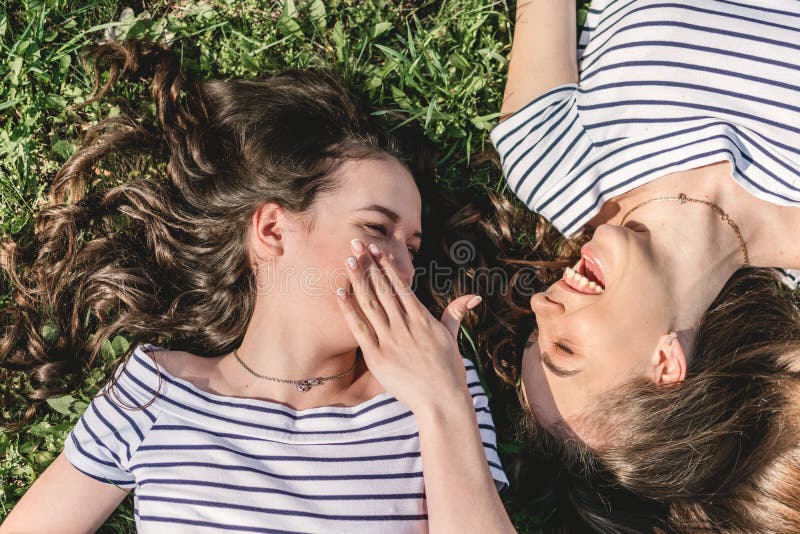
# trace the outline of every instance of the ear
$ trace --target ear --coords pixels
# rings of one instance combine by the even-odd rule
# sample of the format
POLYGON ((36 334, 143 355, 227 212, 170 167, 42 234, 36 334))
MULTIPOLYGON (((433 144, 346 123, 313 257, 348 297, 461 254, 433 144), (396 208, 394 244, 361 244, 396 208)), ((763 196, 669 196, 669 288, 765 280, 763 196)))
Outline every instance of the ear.
POLYGON ((254 255, 260 259, 274 258, 283 254, 284 250, 284 243, 283 238, 285 219, 285 210, 275 203, 270 202, 259 205, 253 213, 251 221, 251 244, 254 255))
POLYGON ((686 356, 680 341, 675 334, 668 334, 661 337, 653 357, 652 377, 656 384, 675 384, 681 382, 685 377, 687 364, 686 356))

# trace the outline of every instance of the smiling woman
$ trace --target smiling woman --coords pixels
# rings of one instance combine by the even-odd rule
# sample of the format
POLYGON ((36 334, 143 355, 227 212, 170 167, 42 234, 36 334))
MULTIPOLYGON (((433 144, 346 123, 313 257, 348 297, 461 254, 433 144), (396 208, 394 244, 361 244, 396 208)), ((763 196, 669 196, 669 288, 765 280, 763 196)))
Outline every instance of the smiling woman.
MULTIPOLYGON (((354 251, 363 257, 367 246, 378 248, 400 284, 410 285, 423 231, 421 190, 431 178, 431 156, 419 132, 407 126, 392 130, 331 71, 290 70, 257 80, 200 80, 183 71, 177 53, 158 43, 128 41, 103 44, 94 51, 98 78, 107 69, 109 78, 96 97, 103 97, 123 74, 153 80, 151 90, 158 122, 122 115, 96 124, 53 181, 49 205, 38 215, 33 239, 4 242, 0 259, 13 284, 10 325, 0 340, 2 366, 28 372, 33 388, 23 423, 43 400, 61 392, 62 380, 93 364, 105 339, 123 332, 133 345, 67 437, 63 452, 30 488, 0 527, 0 532, 85 532, 97 529, 131 489, 138 532, 301 531, 338 532, 426 532, 429 523, 444 531, 460 531, 462 523, 482 524, 481 502, 503 512, 497 492, 508 484, 499 460, 489 403, 474 366, 460 356, 455 338, 409 292, 404 296, 427 326, 414 330, 422 341, 429 332, 440 334, 428 358, 447 358, 459 380, 449 383, 459 428, 467 431, 472 472, 461 487, 466 493, 477 483, 482 496, 467 514, 441 490, 444 470, 431 470, 463 453, 436 436, 434 403, 413 403, 418 397, 400 395, 384 373, 378 378, 341 313, 336 290, 347 280, 344 259, 354 251), (108 165, 121 184, 107 189, 89 179, 108 165), (55 346, 47 346, 40 333, 45 317, 61 332, 55 346)), ((463 302, 447 313, 468 311, 463 302)))
POLYGON ((574 528, 614 532, 796 532, 800 530, 800 319, 792 270, 800 269, 796 230, 800 225, 800 110, 797 106, 800 67, 796 47, 800 26, 798 3, 776 0, 757 3, 722 1, 595 0, 577 37, 574 5, 556 0, 520 0, 501 121, 491 135, 511 191, 565 238, 587 241, 560 278, 529 298, 535 326, 525 346, 503 368, 519 385, 541 455, 555 454, 563 469, 547 495, 559 498, 561 519, 574 528))

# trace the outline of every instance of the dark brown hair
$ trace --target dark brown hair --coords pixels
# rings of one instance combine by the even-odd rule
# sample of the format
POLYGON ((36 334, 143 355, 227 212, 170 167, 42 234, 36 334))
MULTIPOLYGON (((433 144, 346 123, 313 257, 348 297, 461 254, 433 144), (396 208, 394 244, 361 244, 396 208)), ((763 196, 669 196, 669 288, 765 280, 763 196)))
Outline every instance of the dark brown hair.
POLYGON ((675 387, 654 387, 652 383, 634 382, 601 402, 594 412, 599 413, 608 426, 610 439, 594 453, 600 463, 614 474, 614 479, 625 488, 668 505, 667 523, 677 532, 800 532, 800 312, 798 295, 783 285, 771 269, 742 269, 732 277, 701 320, 695 349, 684 380, 675 387))
POLYGON ((244 238, 252 214, 260 203, 275 202, 291 212, 307 212, 321 192, 337 188, 331 172, 346 158, 395 157, 409 167, 424 195, 432 170, 430 149, 413 126, 390 129, 392 115, 375 116, 367 102, 338 77, 327 70, 289 70, 258 80, 201 80, 182 69, 178 56, 166 46, 147 42, 103 43, 92 52, 97 80, 93 100, 105 96, 123 72, 133 79, 152 78, 151 92, 157 120, 126 115, 108 118, 90 128, 81 146, 59 171, 52 184, 48 206, 36 215, 33 233, 5 239, 0 247, 0 264, 10 280, 11 304, 5 308, 6 328, 0 340, 3 380, 22 374, 31 380, 24 415, 3 425, 15 429, 35 415, 36 407, 45 398, 70 390, 79 374, 93 365, 104 341, 119 333, 125 335, 133 347, 147 341, 207 356, 217 356, 239 345, 255 303, 255 282, 244 238), (43 329, 47 324, 59 333, 55 342, 44 340, 43 329), (110 173, 113 188, 97 179, 110 173), (99 88, 103 73, 108 72, 107 81, 99 88))
MULTIPOLYGON (((482 350, 480 356, 493 367, 498 378, 507 385, 517 385, 522 347, 536 324, 529 302, 531 296, 556 281, 564 267, 574 263, 584 239, 568 240, 542 217, 526 209, 506 194, 488 190, 479 198, 459 199, 447 218, 443 222, 445 230, 441 234, 441 252, 448 252, 440 262, 453 262, 458 243, 468 243, 471 248, 469 261, 457 264, 462 275, 452 277, 453 291, 445 295, 442 302, 467 293, 476 293, 482 295, 485 303, 465 318, 464 325, 475 334, 475 339, 482 350)), ((484 153, 475 162, 476 167, 496 158, 484 153)))

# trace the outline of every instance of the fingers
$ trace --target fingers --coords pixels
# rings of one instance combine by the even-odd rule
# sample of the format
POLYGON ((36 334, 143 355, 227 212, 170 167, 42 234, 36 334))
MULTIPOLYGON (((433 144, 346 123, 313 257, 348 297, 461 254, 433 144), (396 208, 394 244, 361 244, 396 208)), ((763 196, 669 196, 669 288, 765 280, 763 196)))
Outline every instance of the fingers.
POLYGON ((428 311, 418 299, 411 288, 399 274, 388 256, 383 255, 376 245, 371 244, 369 248, 373 258, 376 261, 391 287, 398 301, 407 314, 415 312, 422 313, 428 311))
POLYGON ((337 288, 337 300, 346 322, 353 334, 356 341, 361 348, 363 352, 370 352, 377 347, 377 338, 373 329, 356 305, 356 303, 345 288, 337 288))
POLYGON ((482 301, 482 297, 475 295, 465 295, 450 302, 444 311, 441 320, 442 323, 456 340, 461 323, 467 312, 477 306, 482 301))
MULTIPOLYGON (((399 274, 390 259, 382 254, 375 245, 371 244, 369 248, 372 257, 376 260, 387 280, 391 284, 397 299, 405 311, 407 315, 421 314, 429 317, 430 313, 418 299, 411 288, 399 274)), ((476 307, 483 299, 478 295, 465 295, 451 302, 445 310, 442 316, 441 321, 450 333, 456 339, 461 322, 468 311, 476 307)))
MULTIPOLYGON (((386 275, 379 263, 378 263, 382 255, 376 244, 369 244, 367 257, 368 255, 370 281, 381 305, 389 318, 390 324, 406 324, 406 314, 402 305, 398 300, 398 295, 393 285, 386 275)), ((360 243, 362 247, 364 243, 360 243)))
POLYGON ((348 258, 349 275, 353 288, 353 293, 363 313, 379 336, 392 325, 405 324, 403 311, 397 302, 391 286, 360 240, 354 239, 352 243, 353 251, 359 256, 352 256, 348 258))

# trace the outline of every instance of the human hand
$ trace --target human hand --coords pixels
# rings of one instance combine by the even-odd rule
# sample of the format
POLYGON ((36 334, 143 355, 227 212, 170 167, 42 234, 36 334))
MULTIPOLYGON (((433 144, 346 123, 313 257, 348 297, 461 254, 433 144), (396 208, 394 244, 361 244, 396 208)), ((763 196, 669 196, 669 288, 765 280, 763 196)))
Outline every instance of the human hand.
POLYGON ((373 374, 388 392, 410 407, 415 414, 424 408, 466 393, 466 373, 456 340, 461 321, 467 312, 481 302, 481 296, 466 295, 452 301, 445 310, 440 320, 436 319, 417 298, 407 283, 401 278, 389 259, 372 243, 367 249, 360 240, 353 240, 353 255, 346 260, 350 290, 341 287, 337 291, 339 305, 347 323, 360 346, 366 363, 373 374))

